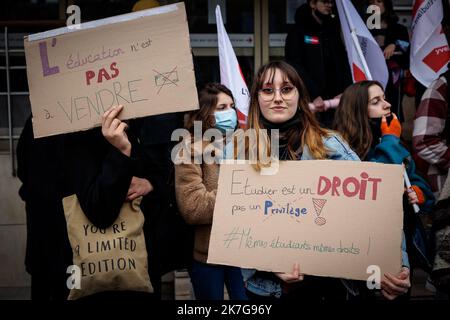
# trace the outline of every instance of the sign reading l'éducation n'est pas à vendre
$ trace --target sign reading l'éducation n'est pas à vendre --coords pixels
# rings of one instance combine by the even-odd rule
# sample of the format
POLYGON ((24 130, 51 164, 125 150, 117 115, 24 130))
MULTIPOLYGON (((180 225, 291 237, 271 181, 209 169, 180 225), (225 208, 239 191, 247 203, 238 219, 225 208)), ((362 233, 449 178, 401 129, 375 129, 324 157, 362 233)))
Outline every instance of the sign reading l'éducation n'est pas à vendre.
POLYGON ((120 115, 121 119, 137 118, 150 115, 198 109, 198 102, 185 8, 183 3, 170 5, 81 24, 78 29, 73 27, 62 28, 28 36, 24 40, 30 96, 33 118, 33 126, 35 137, 41 137, 93 128, 101 123, 101 116, 110 107, 116 105, 125 105, 120 115))

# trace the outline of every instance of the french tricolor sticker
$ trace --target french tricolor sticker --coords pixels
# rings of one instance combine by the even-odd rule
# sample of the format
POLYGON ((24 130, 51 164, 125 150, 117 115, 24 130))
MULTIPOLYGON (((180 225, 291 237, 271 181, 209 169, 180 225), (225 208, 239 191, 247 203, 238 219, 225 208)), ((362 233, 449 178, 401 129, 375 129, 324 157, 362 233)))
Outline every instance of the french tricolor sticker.
POLYGON ((308 44, 314 44, 316 45, 320 43, 319 38, 316 36, 311 36, 305 35, 304 38, 304 42, 308 44))

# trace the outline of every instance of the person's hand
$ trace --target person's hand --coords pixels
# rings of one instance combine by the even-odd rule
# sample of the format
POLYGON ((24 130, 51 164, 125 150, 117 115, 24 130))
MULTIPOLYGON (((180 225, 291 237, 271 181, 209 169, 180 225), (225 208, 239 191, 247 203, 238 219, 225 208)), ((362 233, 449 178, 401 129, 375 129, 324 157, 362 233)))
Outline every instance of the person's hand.
POLYGON ((132 201, 137 198, 141 196, 144 196, 151 192, 154 189, 151 183, 146 179, 133 176, 132 179, 130 186, 128 191, 126 200, 128 201, 132 201))
POLYGON ((394 113, 392 113, 393 117, 393 118, 389 125, 388 124, 385 116, 382 116, 381 129, 382 136, 387 135, 394 135, 399 138, 400 138, 401 134, 401 126, 400 122, 397 117, 394 113))
POLYGON ((386 60, 390 59, 394 53, 396 48, 395 44, 390 44, 385 48, 383 53, 386 60))
POLYGON ((283 281, 287 283, 293 283, 301 281, 304 279, 304 275, 300 273, 299 263, 295 263, 293 267, 293 272, 291 273, 285 273, 281 272, 275 273, 276 276, 283 281))
POLYGON ((319 96, 312 102, 314 106, 315 110, 315 112, 321 112, 325 111, 325 104, 321 96, 319 96))
POLYGON ((332 98, 334 99, 324 100, 324 104, 325 106, 324 111, 326 111, 331 108, 337 108, 339 105, 340 99, 332 98))
POLYGON ((423 191, 416 185, 412 185, 411 188, 407 189, 408 200, 410 204, 415 204, 422 205, 425 201, 425 197, 423 191))
POLYGON ((124 154, 130 157, 131 151, 131 144, 129 140, 125 131, 127 127, 128 127, 126 123, 121 121, 117 117, 122 110, 124 106, 120 105, 118 106, 114 106, 109 109, 103 114, 102 119, 102 133, 108 142, 124 154))
POLYGON ((383 279, 381 282, 381 291, 383 296, 388 300, 392 300, 401 295, 406 293, 411 286, 410 279, 410 272, 408 268, 402 267, 401 272, 397 276, 393 276, 390 274, 385 274, 383 279))

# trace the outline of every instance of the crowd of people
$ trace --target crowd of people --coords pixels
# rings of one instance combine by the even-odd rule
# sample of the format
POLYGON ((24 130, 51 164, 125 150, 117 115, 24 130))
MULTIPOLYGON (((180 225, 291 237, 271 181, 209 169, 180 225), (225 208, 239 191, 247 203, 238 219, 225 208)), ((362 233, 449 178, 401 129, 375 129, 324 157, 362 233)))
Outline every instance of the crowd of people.
MULTIPOLYGON (((291 273, 275 273, 207 263, 209 243, 221 164, 190 161, 174 164, 170 155, 176 142, 170 140, 172 131, 182 127, 193 133, 195 122, 202 122, 202 133, 211 128, 220 129, 225 142, 226 133, 238 129, 236 108, 232 92, 222 84, 209 83, 199 89, 199 109, 186 114, 167 114, 126 121, 118 119, 124 106, 115 106, 104 112, 101 128, 44 138, 34 139, 31 118, 26 123, 17 148, 18 174, 21 181, 20 196, 26 202, 27 224, 27 246, 25 266, 32 278, 32 299, 65 300, 68 295, 66 268, 72 264, 73 251, 69 242, 62 199, 75 193, 89 221, 99 228, 108 228, 116 220, 123 202, 142 197, 141 208, 146 218, 144 228, 148 257, 148 269, 154 292, 140 295, 142 299, 161 299, 161 275, 180 266, 187 266, 197 300, 223 300, 225 285, 231 300, 310 300, 407 299, 410 293, 414 268, 419 267, 428 271, 439 295, 448 297, 450 285, 450 184, 448 180, 450 131, 449 109, 450 93, 450 70, 435 80, 425 92, 416 111, 412 146, 402 138, 401 75, 408 70, 408 32, 398 24, 391 0, 369 0, 370 4, 379 5, 382 15, 382 27, 372 32, 383 51, 390 73, 386 89, 378 81, 364 81, 353 83, 332 0, 309 0, 296 11, 296 22, 286 40, 285 61, 273 61, 261 66, 255 75, 251 88, 247 130, 279 129, 279 159, 295 161, 328 159, 372 162, 404 165, 412 186, 405 189, 403 198, 404 220, 402 250, 402 267, 397 274, 383 275, 380 290, 369 290, 364 282, 302 274, 301 261, 293 266, 291 273), (192 233, 192 244, 182 248, 188 251, 188 262, 176 264, 182 253, 172 251, 161 230, 172 230, 166 215, 179 214, 192 233), (411 205, 418 205, 421 214, 433 217, 433 230, 424 230, 421 218, 411 205)), ((274 138, 269 133, 256 147, 266 149, 274 138)), ((135 292, 118 292, 107 297, 136 298, 135 292)), ((196 157, 210 141, 203 141, 201 150, 192 150, 191 157, 196 157)), ((233 157, 233 148, 227 147, 225 157, 233 157)), ((266 164, 257 162, 253 168, 260 171, 266 164)), ((96 294, 88 299, 102 298, 96 294)))

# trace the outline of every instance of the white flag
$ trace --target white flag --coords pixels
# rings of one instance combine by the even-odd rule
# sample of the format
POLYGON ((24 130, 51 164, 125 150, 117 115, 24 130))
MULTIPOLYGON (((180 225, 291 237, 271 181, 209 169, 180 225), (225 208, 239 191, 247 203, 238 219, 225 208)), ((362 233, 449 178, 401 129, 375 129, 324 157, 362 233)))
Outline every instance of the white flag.
POLYGON ((410 58, 410 69, 414 77, 427 88, 439 75, 447 70, 447 64, 450 60, 450 50, 444 33, 442 29, 441 22, 443 18, 443 9, 441 0, 415 0, 413 10, 413 15, 411 27, 412 34, 410 58))
POLYGON ((249 105, 250 95, 239 64, 223 23, 221 13, 220 6, 218 5, 215 12, 216 16, 218 39, 218 45, 220 68, 221 83, 230 89, 234 97, 239 122, 241 127, 246 127, 249 105))
POLYGON ((380 47, 373 37, 358 13, 352 4, 349 0, 335 1, 339 13, 339 17, 344 38, 349 62, 354 82, 365 80, 377 80, 386 87, 388 80, 388 71, 385 59, 380 47), (361 50, 358 54, 358 49, 352 37, 351 31, 355 32, 361 50), (363 65, 366 64, 368 71, 363 65))

